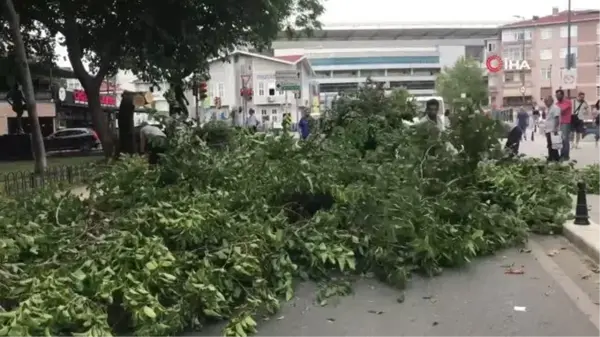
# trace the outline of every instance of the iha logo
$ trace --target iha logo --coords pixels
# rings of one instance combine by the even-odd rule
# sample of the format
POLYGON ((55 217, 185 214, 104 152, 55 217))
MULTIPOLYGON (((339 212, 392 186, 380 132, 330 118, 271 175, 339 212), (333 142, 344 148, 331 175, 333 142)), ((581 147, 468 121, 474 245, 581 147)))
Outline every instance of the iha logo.
POLYGON ((499 72, 503 70, 514 71, 531 70, 529 63, 525 60, 504 60, 498 55, 490 55, 486 60, 486 67, 490 73, 495 73, 499 72))

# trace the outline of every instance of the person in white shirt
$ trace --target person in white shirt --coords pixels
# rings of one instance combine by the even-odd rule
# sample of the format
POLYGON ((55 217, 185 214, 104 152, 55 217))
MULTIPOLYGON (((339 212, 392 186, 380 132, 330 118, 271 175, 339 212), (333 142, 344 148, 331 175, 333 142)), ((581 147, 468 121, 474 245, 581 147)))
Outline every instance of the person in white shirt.
POLYGON ((425 116, 420 119, 419 123, 431 122, 435 124, 440 130, 445 130, 445 124, 444 116, 440 116, 439 111, 439 102, 435 99, 431 99, 426 102, 425 116))
POLYGON ((254 109, 249 109, 249 115, 246 121, 246 126, 249 127, 252 132, 256 132, 258 127, 259 123, 255 115, 255 113, 254 109))
POLYGON ((547 108, 547 115, 544 128, 546 135, 547 144, 548 152, 548 162, 558 162, 560 159, 560 155, 558 149, 553 149, 552 138, 552 134, 558 135, 560 126, 560 121, 561 109, 554 104, 553 96, 549 96, 544 99, 544 102, 547 108))
POLYGON ((138 126, 139 132, 139 141, 140 153, 148 153, 148 160, 149 164, 153 165, 158 163, 160 155, 165 151, 167 143, 166 137, 165 133, 158 127, 144 122, 138 126))

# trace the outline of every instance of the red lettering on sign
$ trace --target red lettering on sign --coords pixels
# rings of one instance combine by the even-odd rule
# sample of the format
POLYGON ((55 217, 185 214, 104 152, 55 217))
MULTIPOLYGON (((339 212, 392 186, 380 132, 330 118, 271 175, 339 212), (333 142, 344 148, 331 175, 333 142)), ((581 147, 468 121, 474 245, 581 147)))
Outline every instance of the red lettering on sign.
MULTIPOLYGON (((88 104, 88 99, 86 94, 85 91, 81 90, 74 90, 73 93, 73 98, 76 104, 77 103, 88 104)), ((106 106, 116 106, 116 98, 112 96, 104 95, 100 95, 100 101, 101 105, 106 106)))

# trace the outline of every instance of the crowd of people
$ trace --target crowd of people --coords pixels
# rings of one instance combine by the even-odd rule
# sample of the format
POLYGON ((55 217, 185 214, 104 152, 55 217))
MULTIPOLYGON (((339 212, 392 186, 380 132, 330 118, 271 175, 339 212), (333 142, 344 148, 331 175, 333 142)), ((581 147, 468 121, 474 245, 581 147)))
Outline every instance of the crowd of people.
POLYGON ((507 147, 516 145, 522 141, 534 140, 535 134, 539 132, 545 136, 548 150, 548 160, 554 162, 570 160, 570 151, 580 148, 580 142, 589 131, 585 121, 592 117, 592 127, 595 127, 595 143, 598 147, 599 135, 599 126, 600 100, 591 106, 586 102, 584 93, 580 92, 574 102, 565 96, 563 89, 557 89, 554 96, 544 97, 540 106, 532 106, 531 112, 521 107, 516 115, 516 123, 514 132, 507 143, 507 147), (518 140, 514 137, 518 133, 518 140))

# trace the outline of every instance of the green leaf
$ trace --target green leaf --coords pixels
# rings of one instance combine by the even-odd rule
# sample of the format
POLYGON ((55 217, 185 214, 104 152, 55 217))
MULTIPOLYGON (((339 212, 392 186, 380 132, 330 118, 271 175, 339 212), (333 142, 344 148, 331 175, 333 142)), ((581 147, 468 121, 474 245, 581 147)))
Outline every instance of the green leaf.
POLYGON ((148 317, 153 319, 157 317, 157 316, 154 310, 151 308, 147 306, 144 306, 142 309, 145 315, 148 317))

